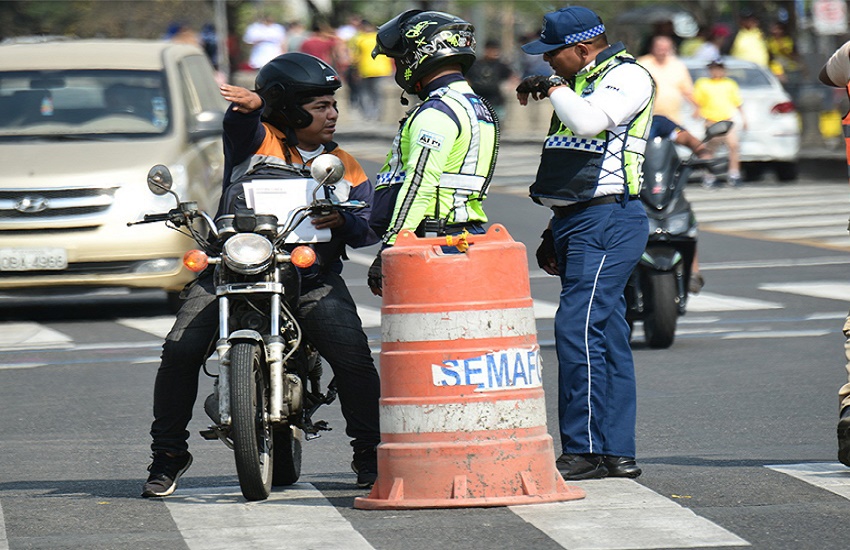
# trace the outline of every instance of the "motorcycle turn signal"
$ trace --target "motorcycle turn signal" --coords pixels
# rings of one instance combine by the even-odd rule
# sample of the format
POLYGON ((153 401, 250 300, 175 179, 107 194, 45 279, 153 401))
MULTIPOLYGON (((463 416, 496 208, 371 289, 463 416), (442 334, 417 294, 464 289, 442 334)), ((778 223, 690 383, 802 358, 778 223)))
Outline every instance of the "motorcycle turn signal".
POLYGON ((194 249, 184 253, 183 262, 184 266, 191 271, 198 273, 206 269, 209 264, 209 259, 206 253, 198 249, 194 249))
POLYGON ((290 259, 292 264, 299 268, 308 268, 314 264, 316 260, 316 254, 314 250, 308 246, 298 246, 291 252, 290 259))

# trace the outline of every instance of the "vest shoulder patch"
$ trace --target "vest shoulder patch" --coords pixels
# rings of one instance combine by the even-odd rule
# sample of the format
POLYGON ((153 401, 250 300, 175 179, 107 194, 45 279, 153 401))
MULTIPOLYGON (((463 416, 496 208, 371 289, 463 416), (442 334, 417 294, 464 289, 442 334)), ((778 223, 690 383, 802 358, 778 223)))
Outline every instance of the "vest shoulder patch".
POLYGON ((437 151, 441 149, 443 144, 444 136, 424 129, 419 132, 417 139, 417 143, 423 147, 437 151))

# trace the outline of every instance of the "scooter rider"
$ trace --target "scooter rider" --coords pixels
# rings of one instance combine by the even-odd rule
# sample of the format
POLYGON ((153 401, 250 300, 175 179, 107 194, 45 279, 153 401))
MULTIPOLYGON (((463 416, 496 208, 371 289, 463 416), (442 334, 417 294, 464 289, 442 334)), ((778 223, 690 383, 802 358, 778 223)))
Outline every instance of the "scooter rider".
MULTIPOLYGON (((372 203, 373 186, 356 160, 332 141, 338 114, 334 93, 342 84, 335 70, 316 57, 301 53, 288 53, 271 60, 257 73, 255 91, 225 84, 221 86, 221 95, 232 103, 224 118, 225 177, 223 198, 238 177, 263 158, 273 157, 291 165, 307 165, 322 152, 340 157, 346 169, 346 178, 351 184, 350 199, 372 203)), ((368 225, 368 207, 353 213, 336 211, 311 221, 318 228, 330 228, 333 240, 315 245, 320 267, 302 274, 301 296, 295 314, 306 337, 329 364, 335 376, 347 434, 353 439, 354 461, 358 487, 371 487, 377 476, 376 447, 380 439, 378 409, 380 383, 353 299, 340 275, 342 264, 339 256, 344 244, 355 247, 377 243, 377 237, 368 225)), ((154 389, 154 420, 151 427, 153 459, 142 497, 164 497, 174 492, 179 478, 193 462, 188 450, 188 427, 197 393, 200 368, 207 358, 218 329, 218 306, 210 269, 183 290, 182 303, 174 325, 165 340, 154 389)))
MULTIPOLYGON (((375 196, 370 224, 382 238, 383 249, 393 244, 402 229, 416 230, 418 235, 460 233, 464 228, 471 233, 483 233, 482 224, 488 221, 482 206, 496 160, 499 134, 495 115, 490 106, 475 93, 463 76, 475 60, 474 26, 462 19, 447 13, 413 9, 406 11, 379 27, 373 56, 386 55, 396 61, 395 82, 407 93, 415 93, 423 101, 408 112, 395 138, 385 164, 377 176, 375 196)), ((382 295, 381 256, 379 252, 369 271, 368 284, 374 294, 382 295)))
POLYGON ((554 215, 537 256, 545 272, 561 276, 562 289, 555 321, 556 347, 559 366, 559 412, 562 453, 556 464, 565 479, 585 479, 609 476, 636 477, 642 472, 635 462, 636 393, 634 368, 625 313, 624 288, 647 243, 648 225, 646 213, 638 196, 641 180, 641 167, 654 99, 654 83, 646 70, 638 65, 622 43, 609 45, 602 20, 588 8, 573 6, 546 14, 540 38, 521 47, 527 54, 542 54, 556 72, 553 77, 535 76, 525 78, 517 88, 519 104, 548 97, 555 110, 535 181, 529 190, 534 201, 552 209, 554 215))

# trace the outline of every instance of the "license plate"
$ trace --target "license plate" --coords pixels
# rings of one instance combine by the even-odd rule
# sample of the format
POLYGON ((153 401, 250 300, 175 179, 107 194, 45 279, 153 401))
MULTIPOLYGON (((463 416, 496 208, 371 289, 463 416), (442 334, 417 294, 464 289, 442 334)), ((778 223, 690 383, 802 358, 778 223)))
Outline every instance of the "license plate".
POLYGON ((26 249, 6 248, 0 248, 0 271, 30 271, 53 270, 63 270, 67 268, 68 264, 66 250, 62 248, 30 248, 26 249))

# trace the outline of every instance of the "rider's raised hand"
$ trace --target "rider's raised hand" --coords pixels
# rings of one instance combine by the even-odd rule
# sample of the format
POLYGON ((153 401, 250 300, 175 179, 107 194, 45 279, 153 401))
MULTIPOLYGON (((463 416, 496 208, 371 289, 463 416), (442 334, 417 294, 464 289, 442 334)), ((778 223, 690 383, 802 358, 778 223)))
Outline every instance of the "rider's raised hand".
POLYGON ((256 93, 245 88, 228 84, 222 84, 220 87, 220 92, 223 97, 232 104, 232 110, 245 114, 253 112, 262 107, 263 101, 261 97, 256 93))

